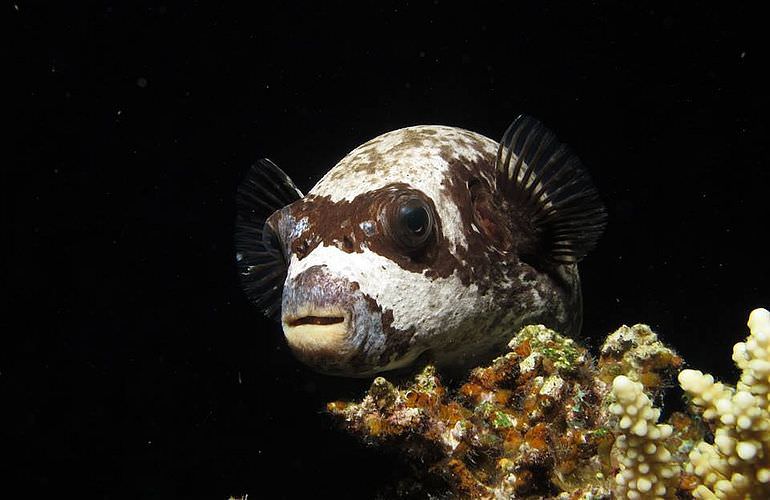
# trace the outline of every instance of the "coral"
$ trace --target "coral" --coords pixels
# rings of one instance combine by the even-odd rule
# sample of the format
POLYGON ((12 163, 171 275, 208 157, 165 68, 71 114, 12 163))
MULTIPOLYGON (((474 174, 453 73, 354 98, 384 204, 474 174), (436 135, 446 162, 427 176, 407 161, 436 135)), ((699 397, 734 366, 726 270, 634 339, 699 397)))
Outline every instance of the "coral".
POLYGON ((661 410, 653 408, 651 400, 643 391, 643 383, 633 381, 623 374, 615 378, 612 385, 612 394, 615 398, 616 402, 610 406, 610 412, 620 418, 618 424, 619 434, 614 442, 613 455, 616 459, 620 470, 615 476, 615 492, 624 498, 637 499, 652 495, 656 497, 671 497, 676 490, 680 468, 679 464, 671 461, 672 457, 666 442, 673 434, 673 426, 669 424, 657 424, 661 410))
POLYGON ((732 356, 742 373, 736 389, 714 381, 713 377, 691 369, 679 372, 680 385, 689 394, 695 417, 673 412, 665 422, 659 422, 661 411, 654 406, 682 366, 684 361, 645 325, 623 326, 606 338, 596 361, 583 346, 540 325, 524 327, 509 344, 510 351, 486 366, 474 369, 464 384, 456 388, 444 386, 435 368, 427 366, 407 386, 399 387, 377 377, 361 402, 333 402, 327 408, 347 430, 369 444, 399 450, 412 460, 416 483, 441 486, 435 493, 468 498, 631 498, 770 498, 770 312, 757 309, 749 318, 751 334, 745 342, 736 345, 732 356))
POLYGON ((662 343, 648 325, 638 324, 631 327, 624 325, 607 337, 600 350, 599 369, 598 377, 610 384, 617 375, 624 375, 634 381, 642 383, 645 389, 654 395, 658 395, 663 386, 664 382, 672 380, 678 370, 683 365, 683 360, 673 351, 662 343))
POLYGON ((490 366, 474 369, 466 382, 455 391, 448 390, 441 382, 434 368, 429 366, 408 386, 399 389, 382 378, 375 379, 368 393, 360 403, 331 402, 327 408, 343 422, 347 429, 370 444, 394 446, 406 452, 417 466, 417 474, 439 476, 452 493, 464 497, 488 498, 530 497, 609 498, 613 489, 610 453, 614 439, 608 409, 610 399, 609 386, 597 375, 600 369, 619 364, 621 359, 634 364, 636 372, 658 379, 680 362, 674 354, 659 343, 650 329, 637 324, 611 350, 614 355, 598 368, 587 350, 571 339, 563 337, 539 324, 522 329, 509 344, 510 352, 494 360, 490 366))
POLYGON ((360 403, 331 403, 328 410, 342 419, 346 428, 373 444, 393 444, 404 450, 418 463, 426 463, 425 471, 440 476, 452 492, 464 497, 552 496, 562 491, 596 498, 610 495, 603 480, 600 448, 604 448, 605 462, 609 448, 600 402, 602 388, 594 379, 587 350, 541 326, 531 326, 522 330, 509 345, 512 351, 495 360, 489 367, 473 369, 467 382, 451 397, 432 367, 426 367, 413 384, 399 390, 381 378, 375 379, 368 393, 360 403))
POLYGON ((680 485, 680 469, 679 465, 692 448, 694 442, 702 438, 703 429, 685 415, 677 413, 671 415, 669 424, 658 424, 660 410, 653 407, 652 401, 662 395, 663 390, 669 386, 684 361, 674 351, 661 342, 647 324, 637 324, 630 327, 624 325, 608 336, 600 349, 597 377, 612 386, 608 410, 614 416, 611 425, 615 439, 612 450, 614 472, 612 489, 615 496, 621 498, 670 498, 676 494, 680 485))
POLYGON ((682 387, 691 397, 691 402, 702 414, 702 418, 711 426, 714 437, 713 444, 703 441, 690 453, 686 470, 697 478, 697 485, 692 494, 697 498, 770 498, 770 312, 764 309, 757 309, 751 313, 748 323, 751 333, 745 342, 736 343, 733 352, 733 360, 741 371, 739 382, 735 388, 714 381, 714 377, 695 370, 683 370, 679 375, 679 381, 682 387))

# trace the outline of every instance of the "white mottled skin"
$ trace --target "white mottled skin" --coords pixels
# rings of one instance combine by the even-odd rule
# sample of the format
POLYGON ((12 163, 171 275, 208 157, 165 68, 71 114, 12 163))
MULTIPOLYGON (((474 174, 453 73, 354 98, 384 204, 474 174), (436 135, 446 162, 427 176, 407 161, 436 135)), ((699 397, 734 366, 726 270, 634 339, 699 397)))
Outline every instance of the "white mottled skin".
MULTIPOLYGON (((393 327, 406 330, 413 326, 424 335, 444 330, 451 330, 458 327, 464 319, 487 309, 491 306, 491 296, 480 296, 475 283, 467 287, 454 275, 444 278, 429 278, 422 274, 407 271, 391 260, 367 249, 362 253, 349 254, 333 246, 320 245, 301 261, 293 255, 289 268, 289 280, 312 266, 324 265, 329 273, 358 283, 361 291, 376 300, 383 310, 389 309, 393 311, 393 327)), ((422 339, 414 338, 415 343, 422 339)))
POLYGON ((478 160, 484 152, 495 155, 498 147, 498 143, 482 135, 464 129, 435 125, 423 125, 404 128, 386 133, 373 139, 351 151, 316 184, 308 194, 330 197, 332 201, 351 200, 357 196, 393 183, 406 183, 423 192, 433 200, 442 223, 445 237, 450 241, 450 250, 454 252, 457 246, 467 247, 465 234, 461 231, 459 210, 440 188, 450 166, 439 151, 443 148, 449 148, 454 159, 478 160), (357 170, 358 165, 369 161, 370 153, 383 157, 383 165, 375 171, 357 170), (410 137, 410 132, 420 132, 435 131, 435 135, 419 135, 423 139, 419 147, 402 147, 404 141, 410 137), (482 142, 485 151, 479 151, 477 143, 482 142))

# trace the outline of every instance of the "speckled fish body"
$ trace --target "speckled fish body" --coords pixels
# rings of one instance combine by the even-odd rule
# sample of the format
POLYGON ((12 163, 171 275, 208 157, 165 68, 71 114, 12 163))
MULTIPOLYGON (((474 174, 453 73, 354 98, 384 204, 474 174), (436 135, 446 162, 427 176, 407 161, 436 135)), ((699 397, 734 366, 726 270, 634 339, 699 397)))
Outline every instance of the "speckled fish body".
POLYGON ((604 210, 578 159, 536 120, 521 116, 508 130, 500 144, 475 132, 444 126, 415 126, 387 132, 349 152, 304 197, 281 170, 267 160, 256 166, 241 188, 237 245, 239 264, 246 291, 268 315, 279 315, 287 342, 300 360, 324 373, 352 376, 364 376, 409 365, 422 355, 442 366, 466 366, 498 352, 519 327, 537 323, 577 336, 581 321, 581 294, 576 262, 594 245, 604 226, 604 210))

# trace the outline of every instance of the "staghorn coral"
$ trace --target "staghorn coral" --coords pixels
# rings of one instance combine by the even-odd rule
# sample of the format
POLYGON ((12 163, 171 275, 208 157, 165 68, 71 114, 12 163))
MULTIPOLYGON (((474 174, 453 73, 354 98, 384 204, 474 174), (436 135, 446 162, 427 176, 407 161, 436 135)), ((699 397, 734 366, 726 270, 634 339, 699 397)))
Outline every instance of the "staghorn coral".
POLYGON ((691 402, 713 430, 713 444, 702 440, 690 454, 685 470, 696 477, 697 485, 692 494, 697 498, 770 498, 770 312, 764 309, 756 309, 751 314, 747 323, 751 332, 746 341, 735 344, 732 358, 741 371, 741 376, 735 388, 714 381, 714 377, 695 370, 683 370, 678 377, 682 388, 692 397, 691 402))
POLYGON ((677 378, 689 396, 697 418, 674 412, 665 423, 659 423, 660 411, 653 405, 682 367, 683 360, 660 341, 647 325, 624 326, 608 336, 595 361, 584 347, 540 325, 524 327, 509 344, 510 351, 486 367, 473 369, 465 384, 454 390, 443 385, 435 369, 428 365, 409 386, 399 388, 378 377, 360 403, 334 402, 327 407, 350 432, 372 445, 388 446, 405 452, 412 460, 418 484, 439 477, 441 489, 428 494, 448 494, 465 498, 629 498, 770 498, 770 312, 756 309, 749 318, 750 337, 734 347, 733 358, 742 375, 735 389, 695 370, 682 370, 677 378))

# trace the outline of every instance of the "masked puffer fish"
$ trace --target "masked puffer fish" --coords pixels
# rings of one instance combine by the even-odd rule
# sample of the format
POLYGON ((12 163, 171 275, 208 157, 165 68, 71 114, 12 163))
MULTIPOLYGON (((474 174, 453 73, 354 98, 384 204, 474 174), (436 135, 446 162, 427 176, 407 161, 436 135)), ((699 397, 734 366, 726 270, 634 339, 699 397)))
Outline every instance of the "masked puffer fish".
POLYGON ((284 172, 266 158, 251 168, 237 191, 236 258, 242 283, 249 299, 267 315, 280 320, 287 343, 297 358, 319 372, 345 376, 363 376, 407 366, 423 354, 440 367, 467 367, 500 353, 511 336, 527 324, 541 324, 572 336, 578 336, 582 320, 582 301, 577 264, 595 245, 606 225, 606 212, 596 190, 578 158, 536 119, 521 115, 510 125, 499 143, 475 132, 447 126, 412 126, 383 134, 349 152, 304 196, 284 172))

